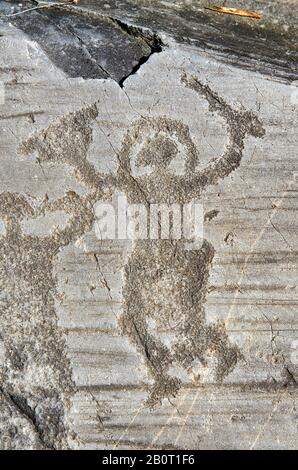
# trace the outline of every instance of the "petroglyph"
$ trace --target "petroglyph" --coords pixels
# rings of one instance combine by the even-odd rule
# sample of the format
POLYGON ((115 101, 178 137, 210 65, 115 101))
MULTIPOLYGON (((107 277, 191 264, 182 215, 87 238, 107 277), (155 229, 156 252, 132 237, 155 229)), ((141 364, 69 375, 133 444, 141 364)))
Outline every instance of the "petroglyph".
POLYGON ((87 153, 92 140, 92 129, 91 124, 98 115, 96 104, 65 116, 50 124, 48 128, 41 132, 32 136, 19 147, 20 152, 27 155, 37 151, 39 162, 65 163, 69 165, 74 169, 76 177, 86 186, 97 191, 101 188, 103 180, 91 164, 87 161, 87 153))
POLYGON ((217 359, 216 380, 221 381, 233 369, 241 355, 240 350, 229 342, 223 325, 208 325, 205 321, 204 307, 209 273, 214 251, 212 245, 205 240, 201 250, 185 251, 183 243, 164 240, 160 241, 137 241, 125 271, 124 304, 124 314, 121 321, 123 332, 129 335, 143 355, 154 379, 154 384, 151 389, 148 404, 153 407, 163 398, 174 397, 181 385, 179 378, 170 376, 169 371, 171 367, 180 366, 191 372, 193 363, 198 359, 203 366, 207 366, 206 356, 207 352, 214 353, 217 359))
POLYGON ((182 83, 208 100, 210 112, 216 112, 225 119, 229 141, 223 155, 213 160, 204 169, 198 169, 199 161, 199 153, 201 149, 197 149, 192 140, 187 126, 181 122, 166 117, 154 118, 142 118, 133 124, 125 136, 119 156, 118 184, 132 202, 147 202, 151 200, 156 203, 171 202, 185 203, 199 197, 203 190, 210 185, 215 184, 220 180, 227 176, 239 166, 244 148, 244 140, 247 135, 261 138, 264 134, 264 129, 256 116, 252 112, 236 111, 206 85, 201 84, 195 77, 182 76, 182 83), (170 165, 180 151, 184 157, 185 165, 183 174, 175 174, 170 165), (138 172, 143 166, 144 174, 138 172))
POLYGON ((0 269, 2 295, 0 304, 2 335, 5 347, 5 366, 1 371, 1 386, 10 397, 19 397, 28 409, 34 410, 34 423, 42 445, 47 448, 67 448, 67 424, 63 418, 69 403, 69 398, 74 389, 69 362, 66 355, 64 341, 58 329, 54 306, 56 287, 56 280, 53 276, 53 263, 60 249, 75 240, 91 227, 93 218, 92 212, 86 203, 76 195, 68 194, 62 199, 52 203, 44 202, 36 212, 24 197, 16 194, 1 193, 1 216, 6 222, 6 234, 0 238, 1 265, 0 269), (52 236, 40 237, 24 235, 21 229, 21 220, 26 217, 34 217, 39 212, 51 211, 57 208, 71 214, 69 224, 62 230, 57 230, 52 236))
POLYGON ((97 188, 88 197, 81 197, 74 192, 69 192, 61 199, 51 202, 45 194, 44 200, 36 202, 32 198, 14 193, 1 193, 0 198, 0 217, 5 223, 5 234, 0 239, 0 261, 1 297, 0 303, 1 333, 5 348, 5 367, 1 368, 1 390, 18 411, 27 417, 37 433, 40 445, 49 449, 68 448, 69 430, 65 416, 74 387, 70 365, 67 355, 63 338, 58 328, 54 305, 56 290, 56 280, 53 274, 53 262, 61 249, 76 240, 92 227, 94 217, 92 203, 101 193, 98 180, 86 160, 86 154, 92 138, 89 124, 96 116, 96 108, 92 107, 65 117, 49 126, 47 130, 30 138, 20 149, 24 153, 38 151, 39 161, 63 161, 73 166, 78 177, 85 183, 97 188), (23 220, 34 218, 61 210, 70 216, 67 225, 61 229, 57 228, 53 234, 42 237, 23 234, 21 225, 23 220))
MULTIPOLYGON (((229 140, 224 154, 200 169, 200 151, 193 142, 188 126, 182 122, 165 116, 141 118, 133 123, 124 137, 120 151, 117 155, 119 166, 116 176, 100 174, 88 160, 88 150, 92 142, 93 126, 98 117, 97 104, 64 116, 51 123, 47 128, 33 135, 20 145, 19 152, 28 155, 37 155, 37 163, 68 164, 78 180, 88 190, 84 197, 70 191, 61 199, 49 201, 47 196, 37 204, 21 194, 1 193, 1 218, 6 222, 6 232, 0 239, 1 261, 1 280, 4 293, 0 301, 7 366, 3 370, 1 380, 5 392, 29 413, 42 446, 50 448, 67 448, 67 424, 64 418, 74 386, 64 341, 58 329, 54 305, 56 290, 56 280, 53 275, 53 263, 60 250, 91 230, 94 223, 93 205, 100 200, 110 198, 113 190, 124 191, 131 203, 188 202, 199 197, 204 189, 230 174, 240 165, 246 134, 261 138, 264 133, 261 123, 252 113, 234 110, 206 85, 202 85, 196 78, 183 76, 181 85, 190 88, 208 101, 211 112, 216 112, 225 118, 229 140), (21 229, 21 220, 63 210, 70 217, 65 227, 43 237, 25 235, 21 229), (39 384, 33 379, 38 374, 39 384)), ((207 355, 213 354, 216 359, 215 379, 220 382, 235 366, 241 355, 238 347, 230 342, 222 324, 208 324, 205 319, 204 304, 206 298, 208 278, 215 248, 205 239, 200 249, 185 250, 184 241, 157 240, 134 242, 132 253, 124 269, 123 312, 118 326, 143 356, 153 381, 147 401, 148 406, 156 406, 162 399, 177 394, 181 384, 179 377, 170 373, 174 366, 182 367, 188 373, 196 361, 208 367, 207 355)))
MULTIPOLYGON (((128 335, 144 357, 154 380, 147 403, 153 407, 163 398, 175 396, 181 384, 179 378, 170 376, 168 370, 178 365, 191 372, 193 364, 198 360, 203 366, 207 365, 206 359, 207 353, 213 353, 217 361, 215 374, 217 381, 221 381, 235 366, 242 355, 237 346, 230 343, 223 324, 210 325, 206 323, 204 310, 209 272, 214 254, 214 247, 205 239, 200 250, 185 251, 185 241, 164 240, 148 241, 134 241, 133 252, 125 269, 124 304, 124 311, 121 321, 122 331, 128 335)), ((262 138, 264 133, 263 127, 256 116, 251 113, 234 110, 207 86, 202 84, 193 77, 183 76, 182 83, 208 100, 210 111, 219 113, 226 121, 229 141, 223 155, 210 163, 202 170, 198 170, 199 158, 199 151, 192 142, 188 127, 181 122, 166 117, 141 119, 130 128, 124 139, 119 159, 118 181, 122 190, 128 195, 130 202, 137 203, 170 203, 174 202, 185 203, 199 197, 202 191, 208 186, 227 176, 239 166, 244 148, 244 140, 247 134, 262 138), (186 155, 184 175, 174 175, 170 165, 179 152, 178 144, 182 145, 182 152, 186 155), (136 172, 142 165, 147 170, 141 175, 136 172)))

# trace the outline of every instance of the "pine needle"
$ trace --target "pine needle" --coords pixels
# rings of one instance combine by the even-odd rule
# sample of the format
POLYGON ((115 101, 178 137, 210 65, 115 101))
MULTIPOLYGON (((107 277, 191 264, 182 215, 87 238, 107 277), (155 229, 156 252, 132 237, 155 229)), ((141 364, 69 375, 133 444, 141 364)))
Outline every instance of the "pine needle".
POLYGON ((242 9, 233 8, 229 8, 221 6, 213 6, 209 7, 206 7, 206 9, 219 13, 234 15, 245 17, 248 17, 256 19, 261 19, 262 15, 256 12, 248 10, 242 9))

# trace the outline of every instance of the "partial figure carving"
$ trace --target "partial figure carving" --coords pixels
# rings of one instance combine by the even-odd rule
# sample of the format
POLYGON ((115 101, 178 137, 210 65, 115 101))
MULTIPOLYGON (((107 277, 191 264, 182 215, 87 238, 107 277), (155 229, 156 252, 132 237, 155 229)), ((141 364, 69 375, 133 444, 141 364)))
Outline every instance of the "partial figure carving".
POLYGON ((73 192, 69 192, 60 199, 51 202, 46 195, 44 201, 36 207, 30 203, 30 198, 16 193, 0 193, 0 217, 6 224, 5 235, 0 237, 0 264, 1 296, 0 300, 1 334, 6 353, 5 367, 1 368, 0 383, 0 391, 2 396, 15 411, 26 417, 37 433, 40 447, 50 449, 68 448, 67 439, 70 435, 65 417, 71 395, 74 391, 71 368, 67 355, 63 337, 58 328, 54 304, 56 291, 56 280, 53 274, 54 262, 61 248, 76 240, 93 227, 94 218, 93 203, 102 196, 102 189, 96 176, 86 159, 87 152, 92 139, 92 130, 90 125, 97 115, 96 106, 66 116, 49 126, 47 130, 33 136, 19 148, 26 154, 38 151, 39 161, 64 162, 74 166, 77 176, 94 190, 84 198, 73 192), (21 220, 34 218, 56 211, 63 211, 70 216, 68 223, 65 228, 56 230, 53 234, 44 237, 27 235, 22 232, 21 220))

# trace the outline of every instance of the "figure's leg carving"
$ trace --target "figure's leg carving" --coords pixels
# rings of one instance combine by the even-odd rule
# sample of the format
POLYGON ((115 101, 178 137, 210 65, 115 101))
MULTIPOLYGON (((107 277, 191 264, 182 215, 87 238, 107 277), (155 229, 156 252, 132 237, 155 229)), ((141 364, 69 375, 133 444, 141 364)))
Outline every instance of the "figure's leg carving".
POLYGON ((205 319, 204 303, 206 299, 208 278, 214 253, 212 245, 205 240, 200 250, 186 251, 180 241, 159 240, 157 241, 137 241, 133 252, 125 269, 124 302, 124 311, 121 321, 122 332, 128 336, 143 356, 154 382, 149 393, 148 404, 153 407, 163 398, 175 395, 181 386, 181 381, 171 374, 171 369, 178 365, 187 371, 191 368, 194 361, 198 360, 203 366, 207 366, 207 354, 212 353, 216 359, 215 379, 221 381, 235 366, 241 355, 238 347, 231 344, 222 324, 208 324, 205 319))

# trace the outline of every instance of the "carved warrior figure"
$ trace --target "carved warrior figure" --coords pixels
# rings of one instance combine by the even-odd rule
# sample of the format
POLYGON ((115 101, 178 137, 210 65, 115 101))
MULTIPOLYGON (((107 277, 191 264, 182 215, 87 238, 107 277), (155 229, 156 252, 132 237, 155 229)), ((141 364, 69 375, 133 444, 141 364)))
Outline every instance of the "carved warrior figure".
MULTIPOLYGON (((0 196, 0 217, 6 221, 6 234, 0 238, 0 265, 3 295, 0 300, 2 338, 5 344, 7 366, 1 372, 1 391, 20 411, 30 417, 44 447, 66 448, 66 424, 64 416, 73 388, 70 366, 65 350, 64 342, 57 326, 54 304, 56 283, 53 274, 53 263, 60 249, 73 242, 92 228, 95 219, 93 207, 96 202, 110 196, 113 189, 125 191, 130 202, 138 203, 187 202, 199 197, 204 189, 230 174, 240 164, 246 135, 261 137, 264 133, 261 124, 252 113, 235 111, 207 86, 200 84, 195 78, 182 77, 183 84, 207 99, 211 111, 219 113, 227 122, 229 142, 223 155, 213 161, 202 171, 197 171, 198 153, 186 125, 169 118, 143 118, 132 125, 124 138, 121 150, 118 156, 119 166, 116 176, 100 174, 88 160, 87 155, 92 139, 92 124, 98 116, 96 105, 66 115, 49 125, 47 129, 33 135, 21 145, 20 151, 28 155, 37 151, 39 162, 66 163, 72 167, 78 180, 86 186, 88 193, 84 197, 70 191, 61 199, 51 202, 46 198, 40 206, 34 207, 25 196, 4 192, 0 196), (70 216, 67 226, 48 237, 28 236, 22 233, 21 220, 62 209, 70 216), (171 173, 171 163, 183 146, 186 156, 183 176, 171 173), (136 177, 132 175, 132 154, 141 142, 141 147, 134 164, 154 168, 151 172, 136 177)), ((234 367, 240 356, 238 348, 230 343, 223 325, 206 324, 204 309, 207 282, 214 251, 212 245, 205 239, 200 250, 185 251, 183 241, 158 240, 154 241, 135 241, 132 253, 125 268, 125 284, 123 288, 123 312, 119 326, 143 355, 154 382, 150 391, 148 403, 154 405, 163 398, 175 394, 180 386, 179 379, 170 375, 172 365, 178 365, 187 371, 197 359, 205 366, 207 353, 212 352, 217 358, 216 378, 221 381, 234 367), (158 328, 152 328, 154 322, 158 328)))
MULTIPOLYGON (((132 254, 125 269, 125 283, 123 291, 124 310, 121 322, 122 329, 132 340, 145 359, 154 381, 148 400, 148 405, 153 406, 163 398, 175 395, 181 385, 181 380, 169 374, 178 366, 182 367, 186 372, 191 370, 193 364, 197 361, 206 366, 206 355, 211 352, 216 358, 216 380, 221 381, 234 368, 241 354, 238 348, 230 343, 223 324, 206 324, 204 306, 210 267, 214 254, 214 247, 205 239, 200 249, 185 250, 185 240, 135 240, 132 254)), ((187 203, 198 197, 206 187, 217 182, 228 175, 240 165, 246 135, 261 137, 265 134, 260 122, 252 113, 235 111, 207 86, 201 84, 198 80, 184 76, 182 80, 185 85, 207 99, 211 111, 216 112, 226 120, 229 140, 223 155, 213 161, 202 171, 195 171, 199 159, 197 150, 190 136, 188 127, 178 121, 163 117, 142 119, 134 124, 125 136, 119 156, 118 183, 131 203, 187 203), (183 146, 186 156, 183 175, 174 174, 171 163, 178 153, 178 145, 183 146), (140 176, 132 175, 132 168, 151 166, 152 170, 140 176), (140 148, 132 161, 135 146, 140 148)))

